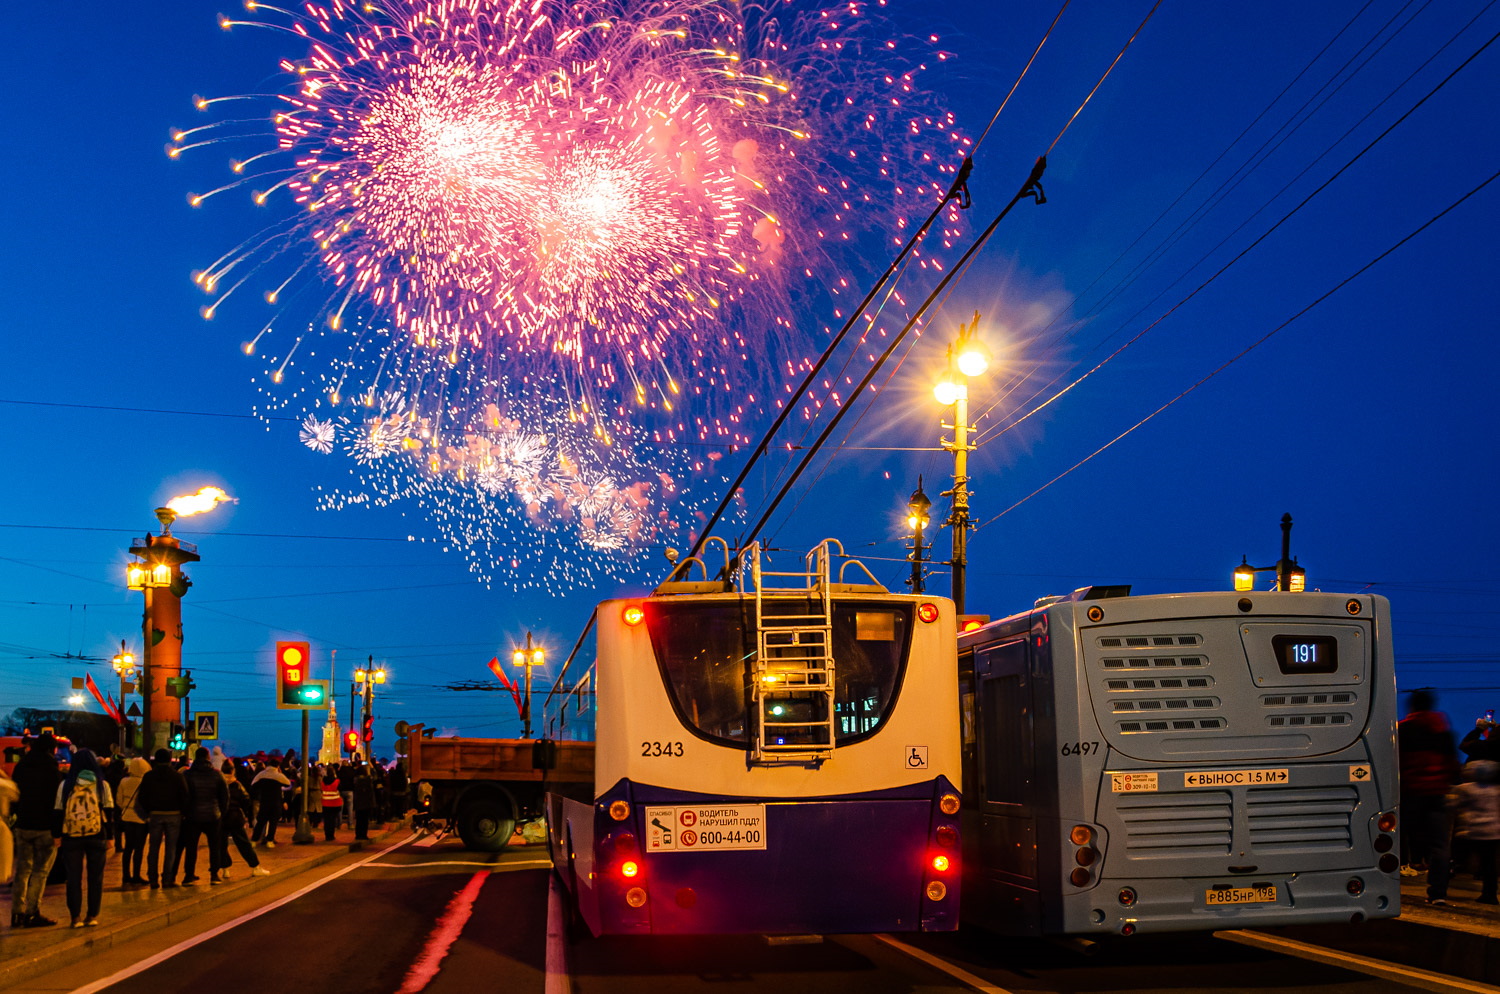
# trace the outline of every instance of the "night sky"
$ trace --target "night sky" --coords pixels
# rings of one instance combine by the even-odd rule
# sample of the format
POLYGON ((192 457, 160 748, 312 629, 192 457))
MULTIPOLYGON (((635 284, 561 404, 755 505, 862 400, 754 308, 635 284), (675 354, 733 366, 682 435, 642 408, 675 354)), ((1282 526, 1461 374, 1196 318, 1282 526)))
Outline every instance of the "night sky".
MULTIPOLYGON (((941 412, 928 391, 948 336, 976 310, 998 365, 970 387, 981 430, 1007 424, 1170 312, 1159 324, 1056 402, 983 445, 974 457, 969 610, 999 616, 1088 583, 1132 583, 1137 593, 1228 588, 1241 555, 1260 566, 1277 560, 1282 513, 1295 516, 1292 549, 1316 589, 1381 593, 1392 600, 1400 688, 1435 687, 1460 730, 1500 700, 1496 488, 1493 370, 1500 364, 1493 234, 1500 182, 1432 221, 1500 169, 1493 103, 1500 75, 1500 14, 1479 1, 1202 4, 1166 0, 1049 157, 1043 206, 1025 200, 1004 221, 932 325, 832 459, 817 462, 765 535, 790 561, 825 536, 837 536, 895 590, 901 588, 905 502, 920 473, 939 513, 952 458, 935 448, 941 412), (1178 304, 1309 196, 1305 205, 1188 301, 1178 304), (1337 286, 1427 223, 1432 224, 1341 288, 1337 286)), ((115 685, 108 661, 123 639, 139 652, 141 598, 123 588, 129 540, 157 527, 151 511, 171 496, 219 484, 239 501, 174 529, 202 552, 184 608, 186 661, 199 685, 193 706, 221 711, 229 751, 292 746, 297 715, 272 710, 272 642, 307 637, 322 677, 336 649, 338 686, 369 655, 392 673, 377 706, 377 751, 387 752, 398 717, 472 735, 516 734, 520 726, 505 695, 444 690, 453 681, 490 681, 484 664, 532 632, 561 661, 598 600, 645 589, 667 566, 653 554, 651 575, 558 591, 480 584, 415 506, 317 511, 318 488, 346 483, 346 464, 306 450, 292 425, 255 419, 260 365, 238 349, 267 318, 254 293, 205 322, 190 274, 269 222, 240 196, 191 209, 186 195, 223 181, 227 153, 207 148, 172 162, 164 153, 170 129, 198 123, 190 98, 279 87, 276 59, 304 54, 296 38, 216 26, 218 7, 193 0, 146 0, 68 19, 39 4, 11 12, 3 180, 6 379, 0 405, 10 442, 0 508, 0 709, 61 706, 73 675, 115 685)), ((1005 204, 1151 7, 1133 2, 1073 4, 977 153, 962 246, 1005 204)), ((964 0, 940 6, 892 0, 891 32, 904 46, 933 33, 950 57, 924 79, 969 135, 980 134, 1056 13, 1053 3, 964 0)), ((754 506, 782 462, 773 462, 746 483, 754 506)), ((936 565, 929 590, 947 593, 948 575, 936 565)), ((826 312, 795 316, 821 328, 826 312)))

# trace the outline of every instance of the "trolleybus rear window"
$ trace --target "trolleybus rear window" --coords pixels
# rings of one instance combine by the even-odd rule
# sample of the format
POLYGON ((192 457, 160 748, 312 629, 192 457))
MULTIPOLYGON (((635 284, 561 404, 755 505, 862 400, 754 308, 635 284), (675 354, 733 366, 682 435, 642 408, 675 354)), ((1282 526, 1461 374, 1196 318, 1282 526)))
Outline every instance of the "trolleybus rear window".
MULTIPOLYGON (((672 704, 685 725, 703 737, 721 744, 747 748, 751 734, 750 674, 756 650, 753 601, 663 603, 649 600, 644 606, 651 640, 672 704)), ((885 721, 896 698, 909 651, 912 627, 911 606, 898 603, 836 603, 832 618, 835 685, 836 744, 846 745, 869 736, 885 721)), ((768 614, 810 614, 815 609, 805 601, 767 601, 768 614)), ((811 721, 815 715, 801 715, 810 704, 802 693, 788 693, 785 715, 811 721)))

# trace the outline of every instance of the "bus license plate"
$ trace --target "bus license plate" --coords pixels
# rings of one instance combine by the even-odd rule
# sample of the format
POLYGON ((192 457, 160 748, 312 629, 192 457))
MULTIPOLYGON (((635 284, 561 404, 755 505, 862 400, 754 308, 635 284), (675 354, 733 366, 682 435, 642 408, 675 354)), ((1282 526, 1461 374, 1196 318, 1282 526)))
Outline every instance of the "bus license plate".
POLYGON ((1273 903, 1277 901, 1277 886, 1270 884, 1260 884, 1249 886, 1216 886, 1206 890, 1206 905, 1210 907, 1219 906, 1264 903, 1273 903))

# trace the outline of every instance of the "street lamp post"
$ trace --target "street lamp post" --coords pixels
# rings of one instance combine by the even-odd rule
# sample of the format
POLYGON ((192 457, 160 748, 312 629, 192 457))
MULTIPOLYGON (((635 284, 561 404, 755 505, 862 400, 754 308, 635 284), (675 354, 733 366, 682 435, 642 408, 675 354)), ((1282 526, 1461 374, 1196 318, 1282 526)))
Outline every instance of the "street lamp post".
POLYGON ((928 512, 932 503, 923 490, 922 478, 919 474, 918 488, 912 493, 908 503, 909 515, 906 521, 912 532, 911 560, 912 564, 911 574, 906 583, 911 587, 914 594, 923 593, 925 588, 923 564, 924 560, 924 530, 929 524, 928 512))
MULTIPOLYGON (((387 675, 385 669, 374 667, 372 654, 368 659, 368 668, 356 668, 354 675, 355 685, 350 691, 362 690, 363 706, 361 724, 359 731, 359 741, 363 744, 365 761, 370 762, 370 744, 372 740, 372 726, 374 685, 386 683, 387 675)), ((351 701, 351 715, 354 708, 351 701)))
POLYGON ((952 530, 952 597, 958 614, 964 614, 967 553, 967 534, 970 526, 967 456, 974 447, 969 444, 968 405, 968 380, 984 373, 990 362, 990 352, 976 336, 980 315, 976 310, 972 324, 960 326, 957 339, 948 349, 948 369, 945 376, 934 388, 934 395, 940 404, 954 407, 953 425, 939 423, 941 427, 954 429, 953 440, 940 439, 943 448, 955 454, 954 487, 942 495, 952 497, 951 513, 946 522, 952 530))
POLYGON ((120 701, 119 743, 122 755, 127 746, 127 723, 124 712, 127 690, 135 676, 135 657, 126 649, 126 642, 122 638, 119 653, 112 658, 112 665, 119 679, 120 701))
POLYGON ((512 656, 513 666, 524 666, 524 686, 522 710, 523 738, 530 739, 532 730, 531 695, 532 667, 545 664, 545 649, 540 646, 534 646, 532 632, 528 631, 526 635, 526 645, 513 650, 512 656))
POLYGON ((1277 576, 1277 591, 1300 592, 1305 591, 1306 572, 1290 554, 1290 537, 1293 520, 1289 512, 1281 518, 1282 542, 1281 557, 1275 565, 1259 567, 1249 565, 1245 556, 1234 571, 1234 588, 1238 591, 1248 591, 1253 589, 1255 575, 1259 573, 1275 572, 1277 576))

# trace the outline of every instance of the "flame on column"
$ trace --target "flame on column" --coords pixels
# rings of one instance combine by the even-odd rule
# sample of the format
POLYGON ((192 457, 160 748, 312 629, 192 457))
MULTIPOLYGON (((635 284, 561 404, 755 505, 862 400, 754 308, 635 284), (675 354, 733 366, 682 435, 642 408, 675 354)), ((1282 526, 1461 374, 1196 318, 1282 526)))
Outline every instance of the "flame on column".
POLYGON ((218 503, 237 501, 220 488, 206 485, 193 494, 175 497, 166 503, 166 507, 179 516, 188 516, 212 510, 218 503))

